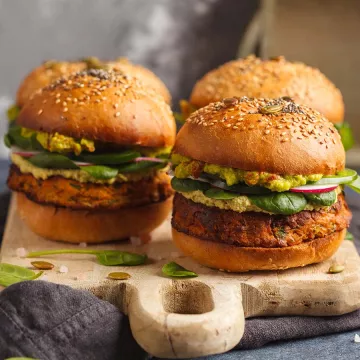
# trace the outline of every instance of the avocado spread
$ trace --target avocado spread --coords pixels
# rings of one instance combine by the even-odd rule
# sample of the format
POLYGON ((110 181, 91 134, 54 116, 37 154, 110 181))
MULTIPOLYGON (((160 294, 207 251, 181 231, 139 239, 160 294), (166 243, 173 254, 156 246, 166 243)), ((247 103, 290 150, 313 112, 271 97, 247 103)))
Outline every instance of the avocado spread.
MULTIPOLYGON (((234 198, 233 199, 225 200, 212 199, 204 195, 202 191, 196 190, 198 191, 186 192, 181 192, 182 196, 196 203, 200 203, 206 206, 219 208, 223 210, 231 210, 237 212, 252 212, 250 211, 259 212, 263 212, 271 214, 273 213, 264 210, 252 204, 249 198, 245 195, 234 198)), ((304 210, 309 210, 309 211, 322 209, 326 209, 328 207, 309 203, 308 202, 304 210)), ((341 193, 341 186, 336 189, 337 194, 341 193)))
POLYGON ((77 156, 83 151, 94 152, 95 150, 94 141, 86 139, 77 139, 57 133, 51 134, 43 132, 39 132, 25 128, 21 128, 21 135, 24 137, 30 137, 34 134, 36 134, 36 138, 43 148, 51 152, 63 153, 67 153, 74 152, 77 156))
POLYGON ((166 168, 159 170, 151 169, 129 174, 119 174, 115 177, 110 179, 104 180, 98 179, 93 177, 87 172, 80 169, 50 169, 40 168, 32 164, 28 161, 19 155, 15 154, 11 154, 12 163, 16 165, 22 173, 29 173, 33 175, 36 179, 40 179, 45 180, 50 177, 55 176, 60 176, 68 179, 72 179, 83 183, 88 182, 104 184, 112 184, 115 182, 122 182, 138 181, 149 176, 153 176, 157 171, 166 171, 166 168))
MULTIPOLYGON (((309 181, 318 181, 324 176, 320 174, 306 175, 281 175, 264 172, 249 171, 205 163, 203 166, 202 171, 206 173, 219 176, 221 179, 225 180, 228 186, 243 182, 250 186, 263 186, 273 191, 280 192, 288 191, 291 188, 304 185, 309 181)), ((193 175, 202 166, 200 161, 194 160, 178 154, 172 154, 172 162, 175 167, 175 176, 178 178, 183 179, 193 175)))

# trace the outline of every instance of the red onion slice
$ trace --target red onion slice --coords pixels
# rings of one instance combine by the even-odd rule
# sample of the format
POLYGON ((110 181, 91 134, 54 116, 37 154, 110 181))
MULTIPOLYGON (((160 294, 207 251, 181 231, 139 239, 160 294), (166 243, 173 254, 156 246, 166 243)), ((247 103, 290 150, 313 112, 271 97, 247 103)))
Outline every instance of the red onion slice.
POLYGON ((318 193, 329 192, 334 190, 339 186, 337 185, 303 185, 305 186, 301 186, 289 189, 292 192, 311 193, 318 193))

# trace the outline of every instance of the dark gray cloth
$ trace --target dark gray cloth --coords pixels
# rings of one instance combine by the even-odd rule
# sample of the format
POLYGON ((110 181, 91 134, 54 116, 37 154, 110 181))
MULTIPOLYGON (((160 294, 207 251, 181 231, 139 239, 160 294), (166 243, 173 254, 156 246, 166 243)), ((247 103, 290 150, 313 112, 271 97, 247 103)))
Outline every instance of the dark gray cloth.
MULTIPOLYGON (((117 359, 142 360, 148 356, 136 343, 131 334, 128 319, 112 305, 96 298, 88 293, 71 289, 69 287, 38 281, 21 283, 9 287, 0 294, 0 360, 10 356, 29 356, 41 359, 72 359, 117 359)), ((283 341, 272 346, 268 353, 284 344, 284 340, 291 340, 360 329, 360 310, 347 315, 331 317, 276 317, 247 319, 244 336, 235 350, 224 355, 205 357, 201 360, 231 360, 239 358, 250 359, 263 359, 266 352, 265 348, 255 352, 246 349, 258 348, 271 342, 283 341)), ((360 197, 351 191, 347 191, 347 198, 354 215, 351 229, 357 239, 360 239, 360 197)), ((308 359, 310 355, 319 354, 319 350, 314 351, 306 347, 306 353, 298 354, 297 359, 308 359)), ((340 359, 334 344, 331 352, 326 352, 326 359, 340 359)), ((326 342, 326 337, 318 340, 323 346, 323 352, 332 345, 331 341, 326 342)), ((4 193, 0 198, 1 208, 7 207, 8 195, 4 193)), ((356 355, 346 349, 346 359, 356 359, 356 355)), ((354 334, 352 333, 340 338, 347 339, 349 344, 353 342, 354 334)), ((283 359, 281 352, 276 356, 264 358, 283 359)), ((360 242, 355 240, 358 249, 360 242)), ((0 219, 4 223, 4 217, 0 219)), ((293 347, 295 343, 287 347, 293 347)))

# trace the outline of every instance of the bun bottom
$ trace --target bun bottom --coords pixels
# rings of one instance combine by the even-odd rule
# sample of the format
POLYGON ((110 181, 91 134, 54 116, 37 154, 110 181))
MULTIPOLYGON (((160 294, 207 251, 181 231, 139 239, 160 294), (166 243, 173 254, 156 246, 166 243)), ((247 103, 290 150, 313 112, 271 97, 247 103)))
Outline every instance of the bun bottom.
POLYGON ((192 258, 199 263, 206 266, 231 272, 244 272, 252 270, 282 270, 290 268, 299 267, 324 261, 333 255, 340 245, 344 238, 346 233, 346 229, 332 234, 328 236, 297 245, 279 248, 242 247, 204 240, 179 232, 173 228, 172 230, 173 240, 177 247, 186 255, 192 258))
POLYGON ((111 241, 124 239, 133 236, 149 233, 161 224, 167 217, 172 207, 172 196, 162 202, 133 208, 127 208, 111 211, 96 211, 74 210, 39 204, 30 200, 23 193, 16 193, 17 206, 17 210, 20 217, 31 230, 38 235, 51 240, 73 243, 101 243, 111 241))

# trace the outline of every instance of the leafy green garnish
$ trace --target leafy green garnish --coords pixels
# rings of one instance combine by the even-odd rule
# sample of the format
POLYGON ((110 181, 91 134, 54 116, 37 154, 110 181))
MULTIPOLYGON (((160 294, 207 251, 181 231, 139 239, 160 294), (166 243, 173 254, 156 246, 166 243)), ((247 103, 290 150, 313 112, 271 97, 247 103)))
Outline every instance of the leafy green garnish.
POLYGON ((40 168, 57 169, 79 169, 79 167, 71 160, 67 157, 56 153, 52 153, 44 152, 39 154, 38 154, 28 159, 29 162, 36 166, 40 168))
POLYGON ((10 137, 9 134, 5 134, 4 139, 4 143, 7 148, 10 148, 12 146, 12 142, 10 137))
POLYGON ((206 197, 214 199, 223 200, 229 200, 240 196, 240 195, 235 193, 222 190, 218 188, 210 188, 210 189, 205 191, 204 194, 206 197))
POLYGON ((354 239, 354 238, 353 234, 348 231, 347 231, 345 236, 345 240, 348 240, 353 241, 354 239))
POLYGON ((87 162, 92 163, 99 165, 116 165, 126 163, 131 161, 136 158, 141 156, 139 152, 131 150, 128 150, 120 153, 98 154, 90 154, 82 155, 81 158, 82 160, 87 162))
POLYGON ((360 177, 357 177, 354 181, 346 185, 348 186, 353 190, 356 192, 360 193, 360 177))
POLYGON ((9 128, 8 133, 4 136, 7 138, 6 142, 11 145, 15 145, 22 149, 27 150, 43 150, 43 148, 36 138, 36 134, 35 133, 28 137, 22 136, 22 128, 18 126, 13 126, 9 128))
POLYGON ((118 172, 118 170, 117 169, 104 166, 100 165, 95 165, 93 166, 84 166, 80 169, 90 174, 93 177, 97 179, 103 179, 101 180, 111 179, 117 176, 118 172))
POLYGON ((208 183, 195 180, 191 179, 181 179, 174 177, 173 177, 171 181, 171 185, 174 190, 181 192, 190 192, 198 190, 203 191, 204 191, 210 188, 210 184, 208 183))
POLYGON ((99 263, 106 266, 133 266, 140 265, 144 264, 147 258, 147 254, 139 254, 133 253, 114 250, 88 250, 66 249, 60 250, 54 250, 34 252, 29 253, 27 256, 29 258, 39 257, 48 255, 65 254, 91 254, 96 256, 99 263))
POLYGON ((337 199, 337 196, 335 191, 329 191, 331 192, 319 193, 304 193, 305 198, 311 202, 312 203, 319 205, 325 206, 329 206, 335 203, 337 199))
POLYGON ((277 214, 287 215, 291 215, 299 212, 303 210, 307 206, 307 202, 303 194, 297 193, 285 192, 287 193, 274 193, 267 195, 250 195, 249 198, 252 203, 256 206, 266 211, 277 214))
POLYGON ((334 125, 338 131, 341 137, 342 142, 345 150, 346 151, 352 148, 353 147, 355 142, 350 125, 346 122, 344 122, 340 124, 334 124, 334 125))
POLYGON ((13 105, 9 107, 7 111, 7 115, 9 122, 14 122, 17 118, 19 114, 21 109, 16 105, 13 105))
POLYGON ((131 173, 135 172, 152 168, 158 168, 160 164, 161 167, 162 167, 166 165, 167 161, 164 160, 164 163, 161 163, 161 164, 151 161, 144 161, 136 162, 118 166, 118 169, 120 173, 131 173))
POLYGON ((33 280, 39 278, 43 273, 43 271, 36 273, 29 269, 16 265, 9 264, 5 263, 0 263, 0 285, 5 286, 5 287, 23 281, 29 280, 33 280))
POLYGON ((188 278, 197 277, 198 275, 194 272, 186 269, 175 262, 171 262, 166 264, 162 267, 162 273, 167 276, 172 277, 188 278))

